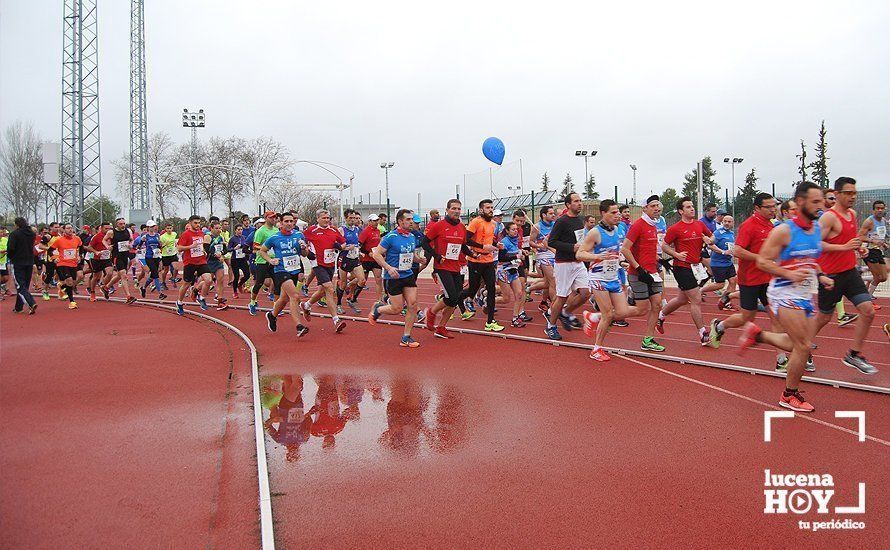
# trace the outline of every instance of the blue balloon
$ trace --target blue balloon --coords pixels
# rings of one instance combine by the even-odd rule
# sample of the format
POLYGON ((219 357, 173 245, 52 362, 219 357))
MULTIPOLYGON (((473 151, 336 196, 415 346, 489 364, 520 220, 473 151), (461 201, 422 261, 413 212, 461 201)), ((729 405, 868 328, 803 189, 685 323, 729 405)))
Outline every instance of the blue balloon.
POLYGON ((490 161, 498 165, 502 164, 505 154, 505 147, 503 142, 499 139, 495 137, 489 137, 483 142, 482 150, 485 157, 490 161))

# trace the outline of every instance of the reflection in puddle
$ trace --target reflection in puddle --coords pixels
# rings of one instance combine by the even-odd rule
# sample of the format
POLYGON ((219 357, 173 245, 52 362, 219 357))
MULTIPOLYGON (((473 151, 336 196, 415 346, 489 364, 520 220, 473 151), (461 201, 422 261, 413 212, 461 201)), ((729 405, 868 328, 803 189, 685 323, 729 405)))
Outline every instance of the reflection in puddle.
POLYGON ((341 457, 365 460, 388 456, 420 457, 431 454, 452 451, 464 443, 467 433, 463 396, 453 386, 406 377, 396 376, 386 381, 347 375, 290 375, 261 376, 261 396, 265 429, 270 439, 278 445, 269 444, 270 457, 278 454, 274 449, 284 449, 287 462, 322 460, 333 453, 341 457))

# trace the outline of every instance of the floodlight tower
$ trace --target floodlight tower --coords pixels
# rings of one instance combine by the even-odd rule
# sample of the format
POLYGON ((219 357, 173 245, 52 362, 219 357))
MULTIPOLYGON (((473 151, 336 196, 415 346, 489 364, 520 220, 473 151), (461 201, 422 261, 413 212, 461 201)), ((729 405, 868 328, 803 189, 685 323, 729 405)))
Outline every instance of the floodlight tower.
POLYGON ((197 214, 198 206, 197 161, 197 128, 205 128, 205 117, 204 110, 200 109, 196 112, 190 112, 187 108, 183 108, 182 123, 183 127, 191 128, 192 183, 190 200, 191 212, 193 215, 197 214))
POLYGON ((149 191, 146 92, 144 25, 144 0, 131 0, 130 47, 130 209, 151 209, 151 199, 149 191))

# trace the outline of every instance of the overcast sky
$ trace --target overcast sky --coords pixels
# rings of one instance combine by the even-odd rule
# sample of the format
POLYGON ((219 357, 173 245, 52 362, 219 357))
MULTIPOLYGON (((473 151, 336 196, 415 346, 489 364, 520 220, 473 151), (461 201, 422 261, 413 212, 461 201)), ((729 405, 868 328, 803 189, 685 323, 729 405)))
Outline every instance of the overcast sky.
MULTIPOLYGON (((890 2, 662 2, 644 3, 389 2, 199 1, 145 0, 149 132, 165 131, 181 142, 189 138, 179 121, 182 107, 206 109, 208 123, 200 138, 269 135, 285 143, 295 157, 343 164, 356 172, 355 194, 376 194, 384 186, 380 161, 395 161, 389 180, 394 201, 414 207, 421 191, 424 209, 443 206, 465 174, 489 169, 480 149, 484 138, 497 135, 507 146, 506 164, 521 158, 525 187, 539 188, 543 171, 559 182, 569 171, 577 183, 584 178, 584 162, 573 155, 579 147, 600 152, 589 164, 602 193, 618 185, 622 199, 631 193, 631 162, 638 166, 638 196, 679 185, 701 156, 713 156, 721 186, 731 182, 723 156, 740 156, 746 160, 735 176, 738 185, 749 168, 756 168, 765 189, 773 182, 786 191, 795 177, 800 138, 813 145, 822 119, 827 120, 831 176, 855 176, 864 187, 888 185, 886 153, 890 150, 890 32, 890 2)), ((46 140, 60 140, 61 92, 62 0, 0 0, 0 128, 17 119, 30 120, 46 140)), ((108 162, 129 151, 129 1, 99 1, 103 187, 115 186, 108 162)), ((512 164, 496 182, 495 195, 508 195, 507 183, 519 184, 518 164, 512 164)), ((474 201, 488 194, 487 177, 473 177, 467 192, 474 201)), ((331 181, 305 164, 296 174, 300 181, 331 181)))

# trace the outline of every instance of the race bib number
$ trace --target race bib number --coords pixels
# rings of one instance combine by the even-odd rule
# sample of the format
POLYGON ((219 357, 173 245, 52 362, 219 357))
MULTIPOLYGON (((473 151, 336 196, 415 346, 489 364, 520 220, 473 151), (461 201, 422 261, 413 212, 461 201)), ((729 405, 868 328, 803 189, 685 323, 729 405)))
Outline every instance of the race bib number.
POLYGON ((353 248, 348 251, 346 255, 348 259, 358 259, 360 254, 360 252, 358 248, 353 248))
POLYGON ((400 253, 398 257, 398 264, 397 269, 400 271, 406 271, 411 270, 413 262, 414 256, 413 252, 409 253, 400 253))
POLYGON ((203 242, 203 238, 194 238, 193 241, 191 249, 190 247, 191 257, 197 257, 204 256, 203 242))
POLYGON ((467 276, 468 274, 468 266, 466 265, 460 267, 460 274, 464 276, 467 276))
POLYGON ((582 228, 574 231, 574 235, 577 243, 581 243, 584 239, 585 235, 585 230, 582 228))
POLYGON ((236 259, 240 259, 245 257, 244 251, 243 250, 239 248, 234 251, 234 256, 236 259))
POLYGON ((657 236, 657 244, 660 251, 664 243, 665 235, 664 233, 658 233, 657 236))
POLYGON ((876 228, 876 232, 878 239, 882 240, 886 239, 887 233, 886 229, 886 225, 881 225, 876 228))
POLYGON ((130 245, 128 241, 121 241, 117 243, 117 250, 120 252, 128 252, 130 248, 130 245))
POLYGON ((300 256, 296 255, 292 255, 290 256, 284 256, 281 260, 285 270, 290 272, 297 271, 301 268, 300 256))
POLYGON ((101 251, 100 250, 98 258, 103 260, 110 259, 111 254, 110 250, 106 249, 101 251))
POLYGON ((153 248, 151 249, 152 257, 155 258, 159 258, 161 255, 161 249, 159 248, 153 248))
POLYGON ((323 257, 324 263, 328 264, 332 264, 336 261, 337 257, 337 253, 338 253, 336 249, 331 248, 324 251, 323 257))
POLYGON ((214 247, 215 254, 220 255, 222 254, 223 250, 223 245, 221 244, 215 244, 214 247))
POLYGON ((530 246, 530 236, 523 236, 521 243, 521 248, 529 248, 530 246))
POLYGON ((295 407, 287 411, 287 417, 288 423, 294 424, 298 424, 302 422, 304 418, 304 409, 301 407, 295 407))
POLYGON ((75 249, 66 249, 64 250, 63 251, 63 259, 67 260, 71 260, 76 259, 77 255, 77 250, 75 249))
POLYGON ((700 281, 708 278, 707 272, 704 266, 700 262, 695 264, 691 264, 691 268, 696 279, 696 280, 700 281))
POLYGON ((448 243, 444 256, 446 260, 458 260, 461 249, 461 245, 456 243, 448 243))
POLYGON ((618 271, 619 267, 619 261, 616 257, 616 259, 607 259, 602 262, 603 272, 605 275, 612 276, 612 275, 617 276, 618 271))
POLYGON ((85 256, 85 260, 88 261, 92 260, 94 256, 93 253, 89 252, 86 252, 85 256))
POLYGON ((800 296, 808 299, 812 294, 816 294, 818 291, 818 277, 815 270, 811 270, 807 277, 803 280, 794 284, 795 293, 800 296))
POLYGON ((658 272, 654 272, 656 273, 650 273, 651 276, 654 282, 659 283, 663 282, 662 278, 658 272))

